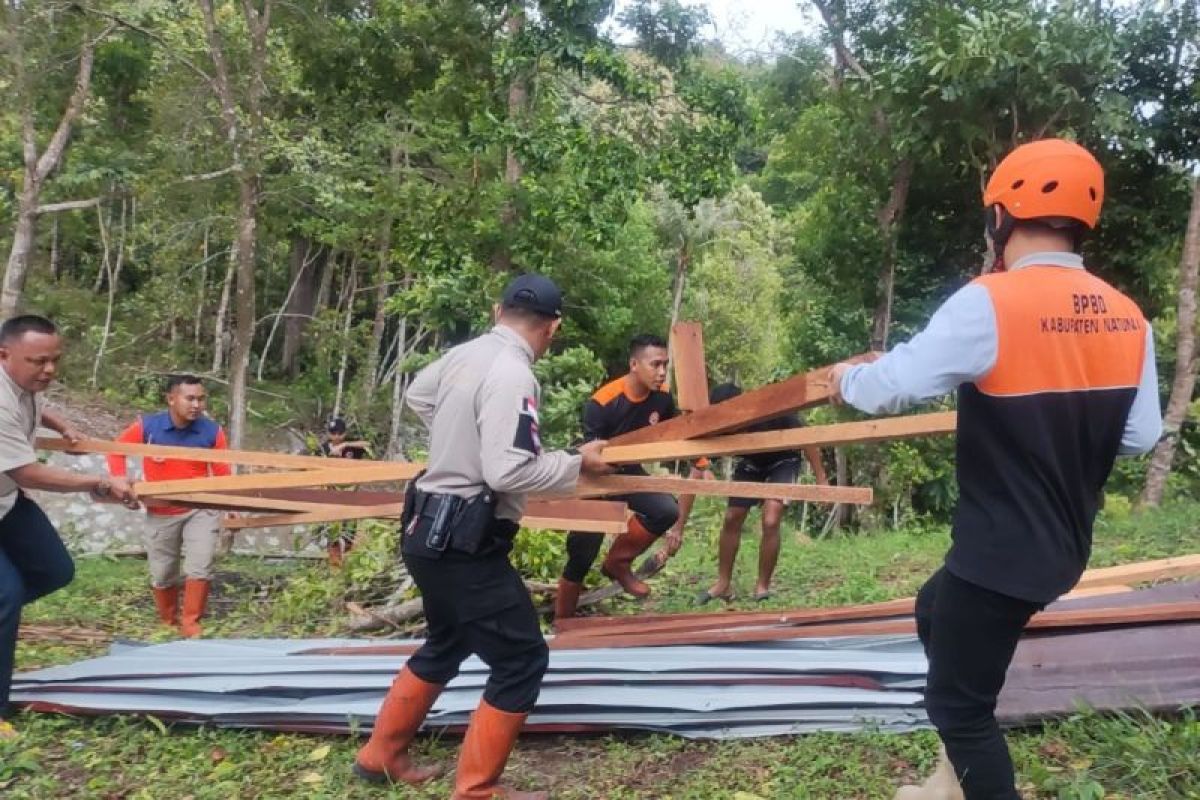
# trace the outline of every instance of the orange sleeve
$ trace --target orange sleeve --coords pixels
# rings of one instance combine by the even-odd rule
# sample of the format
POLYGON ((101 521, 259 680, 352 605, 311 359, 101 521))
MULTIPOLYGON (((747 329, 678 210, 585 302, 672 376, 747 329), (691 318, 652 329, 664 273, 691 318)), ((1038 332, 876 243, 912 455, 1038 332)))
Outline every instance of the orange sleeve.
MULTIPOLYGON (((143 431, 140 416, 118 436, 115 441, 126 443, 143 443, 143 431)), ((108 454, 106 458, 110 474, 114 477, 124 478, 127 474, 127 457, 120 454, 108 454)))
MULTIPOLYGON (((215 477, 231 476, 232 472, 231 465, 226 463, 210 463, 210 474, 215 477)), ((223 428, 219 428, 214 444, 213 449, 228 449, 227 439, 223 428)))

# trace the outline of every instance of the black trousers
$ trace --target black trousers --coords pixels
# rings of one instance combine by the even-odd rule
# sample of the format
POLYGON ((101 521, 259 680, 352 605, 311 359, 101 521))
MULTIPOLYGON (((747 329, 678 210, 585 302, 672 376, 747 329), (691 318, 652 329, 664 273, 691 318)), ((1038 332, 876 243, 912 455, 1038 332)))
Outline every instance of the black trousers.
POLYGON ((967 800, 1021 800, 1015 786, 1014 770, 1008 749, 994 714, 997 700, 1023 628, 1041 605, 1000 594, 960 579, 941 567, 919 591, 916 602, 917 631, 929 661, 925 699, 926 711, 944 743, 967 800))
POLYGON ((57 532, 40 507, 20 492, 15 505, 0 521, 0 718, 6 714, 12 678, 20 617, 23 606, 70 583, 74 575, 74 564, 57 532))
POLYGON ((404 562, 421 592, 428 631, 425 643, 406 663, 413 673, 426 682, 445 685, 458 674, 462 661, 475 654, 491 668, 483 698, 495 708, 510 713, 527 713, 534 707, 549 660, 549 651, 539 627, 537 615, 524 583, 503 552, 474 558, 448 550, 440 560, 404 555, 404 562))
MULTIPOLYGON (((615 496, 608 499, 625 501, 648 532, 659 537, 671 528, 679 518, 679 505, 672 495, 659 493, 636 493, 631 495, 615 496)), ((577 583, 581 583, 594 563, 606 537, 593 533, 569 533, 567 537, 567 561, 562 574, 565 579, 577 583)))

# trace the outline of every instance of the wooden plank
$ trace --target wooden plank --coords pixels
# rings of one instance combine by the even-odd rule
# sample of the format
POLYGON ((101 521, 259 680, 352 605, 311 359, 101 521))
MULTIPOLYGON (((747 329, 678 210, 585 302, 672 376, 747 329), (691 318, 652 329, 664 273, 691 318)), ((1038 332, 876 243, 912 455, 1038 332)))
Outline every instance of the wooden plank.
POLYGON ((675 389, 677 406, 681 411, 690 412, 709 407, 709 387, 701 322, 677 322, 671 330, 669 351, 676 384, 675 389))
MULTIPOLYGON (((751 424, 828 402, 831 395, 828 379, 830 368, 825 367, 750 391, 715 405, 616 437, 611 442, 613 446, 698 438, 733 431, 751 424)), ((873 354, 862 354, 846 360, 856 362, 874 359, 873 354)))
POLYGON ((375 506, 403 502, 403 492, 396 490, 313 488, 279 488, 271 489, 242 490, 224 493, 232 497, 250 497, 268 500, 285 500, 323 505, 336 505, 375 506))
POLYGON ((304 469, 337 469, 353 468, 365 465, 388 465, 396 462, 343 459, 269 452, 183 447, 119 442, 95 439, 87 439, 73 447, 60 437, 37 437, 36 444, 37 449, 77 453, 102 454, 120 454, 133 457, 146 457, 176 459, 209 463, 225 463, 252 466, 304 469))
POLYGON ((747 454, 798 449, 811 446, 828 447, 956 433, 958 413, 950 411, 798 428, 782 431, 736 434, 696 439, 686 439, 628 445, 610 445, 602 451, 603 458, 610 464, 622 464, 747 454))
POLYGON ((379 462, 369 466, 323 470, 310 470, 281 473, 260 473, 223 477, 215 477, 148 482, 144 481, 135 484, 134 489, 139 496, 151 497, 194 492, 223 492, 232 490, 259 489, 397 482, 410 480, 421 471, 421 464, 379 462))
MULTIPOLYGON (((844 620, 863 620, 914 614, 915 598, 908 597, 883 602, 839 607, 790 609, 773 611, 691 612, 664 614, 649 614, 575 617, 557 621, 555 625, 557 632, 578 632, 585 635, 598 630, 611 630, 635 623, 639 627, 676 623, 687 624, 700 618, 712 619, 714 624, 745 624, 749 622, 768 624, 776 620, 783 622, 795 622, 805 615, 826 613, 832 611, 842 614, 844 620)), ((1122 585, 1078 589, 1058 598, 1064 600, 1123 594, 1132 591, 1131 587, 1122 585)))
POLYGON ((523 517, 520 523, 525 528, 536 530, 606 534, 623 534, 627 529, 627 523, 624 519, 619 522, 608 520, 583 519, 570 517, 541 517, 528 515, 523 517))
POLYGON ((575 499, 547 499, 531 500, 527 502, 525 512, 526 517, 551 518, 582 519, 614 522, 623 526, 627 523, 629 512, 627 504, 620 501, 575 499))
MULTIPOLYGON (((399 518, 402 512, 402 505, 388 505, 375 507, 347 507, 329 508, 318 511, 226 519, 221 526, 231 530, 253 528, 303 525, 373 518, 379 519, 399 518)), ((620 534, 626 530, 627 524, 624 518, 618 521, 607 519, 592 519, 572 517, 546 517, 525 515, 520 522, 523 527, 533 529, 612 534, 620 534)))
POLYGON ((559 627, 560 632, 581 636, 604 636, 626 634, 646 635, 655 633, 755 626, 770 626, 777 627, 816 624, 830 622, 877 620, 892 617, 912 616, 915 602, 911 598, 893 601, 856 606, 802 609, 784 611, 696 613, 671 615, 657 615, 658 619, 626 616, 622 623, 570 628, 559 627))
POLYGON ((1131 586, 1115 584, 1117 585, 1099 585, 1092 587, 1086 587, 1074 590, 1060 597, 1059 600, 1069 600, 1090 597, 1111 596, 1109 595, 1123 594, 1134 591, 1131 586))
POLYGON ((868 487, 823 486, 806 484, 768 484, 752 482, 719 481, 670 477, 611 475, 580 480, 576 492, 579 497, 594 497, 645 492, 767 499, 793 500, 811 502, 869 505, 873 500, 873 490, 868 487))
POLYGON ((379 518, 399 518, 402 512, 402 504, 390 504, 382 506, 331 507, 299 513, 277 514, 227 519, 222 522, 222 527, 232 530, 251 528, 258 528, 315 524, 353 520, 379 518))
POLYGON ((175 495, 169 495, 145 499, 144 503, 148 508, 176 506, 182 506, 190 508, 202 508, 231 511, 274 511, 307 512, 316 511, 326 508, 324 504, 276 498, 266 498, 235 494, 194 492, 175 495))
POLYGON ((1200 575, 1200 554, 1187 555, 1112 567, 1091 569, 1085 572, 1077 585, 1076 589, 1110 585, 1130 584, 1200 575))
MULTIPOLYGON (((838 636, 904 634, 915 634, 915 620, 907 619, 823 624, 789 627, 766 627, 743 629, 715 628, 707 630, 644 635, 626 634, 610 636, 582 636, 576 633, 563 633, 551 642, 551 649, 562 650, 652 646, 740 643, 838 636)), ((1033 616, 1026 630, 1041 630, 1138 625, 1200 620, 1200 602, 1158 604, 1129 608, 1046 611, 1033 616)))

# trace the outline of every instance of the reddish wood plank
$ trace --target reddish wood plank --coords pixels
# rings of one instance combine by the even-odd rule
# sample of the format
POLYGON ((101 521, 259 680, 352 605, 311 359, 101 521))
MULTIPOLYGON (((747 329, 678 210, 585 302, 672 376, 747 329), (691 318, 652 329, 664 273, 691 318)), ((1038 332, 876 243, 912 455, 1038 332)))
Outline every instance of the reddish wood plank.
MULTIPOLYGON (((612 446, 683 439, 691 439, 733 431, 747 425, 828 402, 830 396, 829 367, 825 367, 747 392, 718 404, 616 437, 611 442, 612 446)), ((873 354, 861 354, 847 360, 856 362, 874 359, 873 354)))
MULTIPOLYGON (((789 627, 727 628, 719 627, 708 630, 673 633, 652 633, 648 635, 625 634, 609 636, 586 636, 568 632, 555 637, 551 649, 587 649, 628 647, 738 643, 824 637, 862 635, 915 634, 915 620, 903 619, 806 625, 789 627)), ((1126 626, 1200 620, 1200 602, 1156 604, 1130 608, 1046 611, 1032 617, 1026 630, 1040 630, 1126 626)))
POLYGON ((696 630, 718 627, 741 627, 753 625, 770 625, 781 626, 810 624, 837 621, 861 621, 913 615, 915 600, 908 598, 880 603, 850 606, 800 609, 776 611, 725 612, 708 613, 702 612, 662 615, 645 615, 599 618, 578 618, 580 625, 570 625, 575 619, 556 622, 559 632, 582 636, 601 636, 628 633, 636 634, 696 630))
POLYGON ((650 476, 609 475, 601 477, 581 479, 577 487, 577 496, 593 497, 644 492, 706 496, 739 497, 869 505, 873 500, 873 490, 868 487, 848 487, 805 484, 773 484, 650 476))
POLYGON ((678 322, 672 327, 670 339, 670 359, 675 378, 676 403, 679 409, 686 412, 696 411, 709 406, 709 387, 701 322, 678 322))
POLYGON ((684 439, 628 445, 610 445, 601 452, 607 463, 620 464, 739 455, 814 447, 831 447, 934 435, 952 434, 956 431, 957 413, 951 411, 799 428, 783 431, 726 435, 696 439, 684 439))

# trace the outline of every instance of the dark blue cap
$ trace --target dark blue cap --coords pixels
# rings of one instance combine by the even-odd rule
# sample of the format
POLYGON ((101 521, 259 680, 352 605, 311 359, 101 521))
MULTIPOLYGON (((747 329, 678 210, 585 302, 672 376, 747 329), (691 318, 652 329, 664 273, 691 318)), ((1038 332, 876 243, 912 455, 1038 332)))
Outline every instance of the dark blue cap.
POLYGON ((547 317, 561 318, 563 299, 561 291, 553 281, 542 275, 530 273, 521 275, 512 280, 505 289, 502 298, 502 306, 525 309, 547 317))

